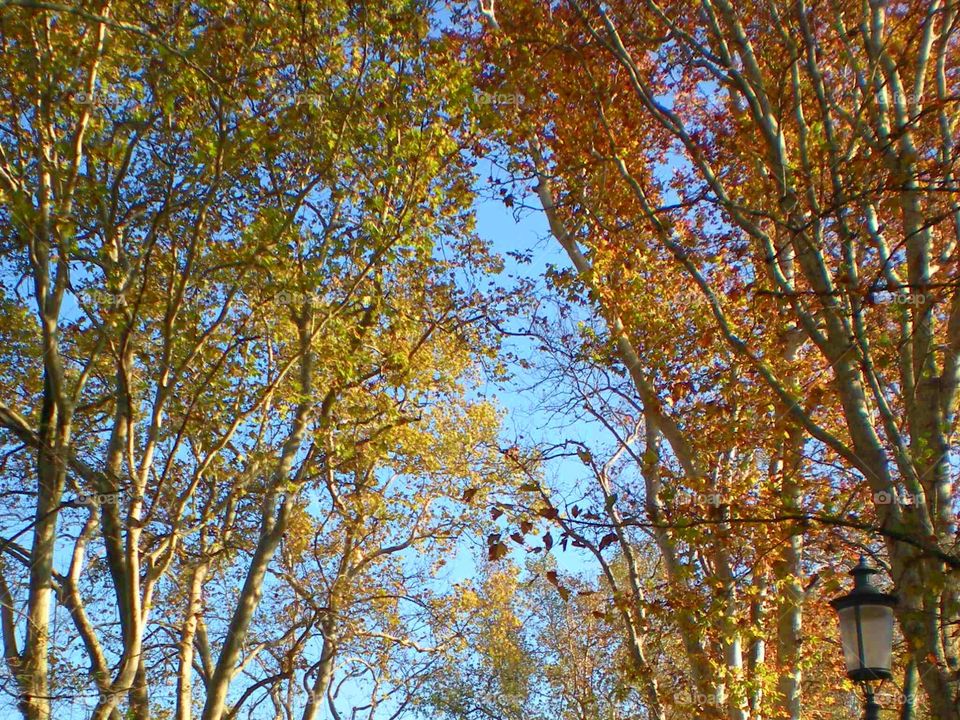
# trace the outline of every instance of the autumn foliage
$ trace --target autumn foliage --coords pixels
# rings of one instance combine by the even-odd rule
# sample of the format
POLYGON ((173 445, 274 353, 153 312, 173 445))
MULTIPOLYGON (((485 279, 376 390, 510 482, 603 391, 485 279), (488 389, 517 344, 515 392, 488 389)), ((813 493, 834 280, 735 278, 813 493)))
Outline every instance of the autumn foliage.
POLYGON ((960 7, 956 2, 670 0, 422 2, 84 2, 72 5, 16 0, 0 4, 0 617, 4 660, 1 706, 30 720, 46 720, 71 707, 92 718, 449 718, 841 719, 857 712, 827 602, 846 587, 845 569, 867 553, 898 597, 894 693, 883 703, 904 718, 958 719, 957 411, 960 395, 960 193, 957 189, 960 7), (476 214, 492 197, 551 239, 527 252, 477 235, 476 214), (533 419, 511 408, 510 397, 537 397, 533 419))

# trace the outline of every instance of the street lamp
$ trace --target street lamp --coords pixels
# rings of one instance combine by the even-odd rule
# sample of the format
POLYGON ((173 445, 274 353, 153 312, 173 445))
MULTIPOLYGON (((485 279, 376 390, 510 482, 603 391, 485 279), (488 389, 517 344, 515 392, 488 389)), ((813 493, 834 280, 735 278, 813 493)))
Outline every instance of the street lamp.
POLYGON ((866 700, 864 720, 879 720, 880 707, 875 701, 871 682, 890 679, 894 620, 893 609, 897 604, 896 596, 881 592, 871 585, 870 577, 880 571, 867 565, 865 558, 861 556, 858 565, 849 572, 854 578, 853 592, 831 601, 831 605, 838 612, 841 638, 848 678, 862 685, 866 700))

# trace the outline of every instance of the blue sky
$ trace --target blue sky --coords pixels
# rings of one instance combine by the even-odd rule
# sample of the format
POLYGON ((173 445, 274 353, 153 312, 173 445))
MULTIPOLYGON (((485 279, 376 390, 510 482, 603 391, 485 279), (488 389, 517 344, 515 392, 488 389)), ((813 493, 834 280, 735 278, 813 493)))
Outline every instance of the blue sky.
MULTIPOLYGON (((504 259, 505 267, 500 279, 505 285, 522 280, 532 280, 543 292, 537 294, 543 297, 549 295, 545 273, 548 267, 569 268, 570 261, 564 250, 550 234, 545 217, 534 194, 516 198, 514 208, 509 208, 501 200, 485 198, 482 191, 475 205, 478 233, 504 259), (528 264, 519 263, 510 257, 511 252, 529 253, 533 260, 528 264)), ((504 383, 490 382, 479 391, 503 409, 502 442, 522 446, 557 443, 570 438, 596 446, 610 442, 602 429, 588 422, 582 422, 547 411, 544 407, 545 393, 551 392, 547 386, 532 387, 542 374, 536 366, 537 356, 536 341, 522 338, 507 338, 504 348, 531 362, 529 370, 511 365, 511 379, 504 383)), ((574 454, 571 458, 556 458, 545 465, 547 485, 563 494, 581 484, 587 470, 574 454)), ((554 554, 561 569, 570 572, 595 574, 597 569, 592 558, 571 547, 566 553, 555 547, 554 554)), ((530 317, 518 316, 507 319, 506 326, 513 331, 527 329, 530 317)), ((487 160, 478 165, 478 174, 482 177, 498 173, 487 160)), ((518 551, 512 557, 522 564, 525 553, 518 551)), ((539 311, 550 313, 549 307, 539 311)))

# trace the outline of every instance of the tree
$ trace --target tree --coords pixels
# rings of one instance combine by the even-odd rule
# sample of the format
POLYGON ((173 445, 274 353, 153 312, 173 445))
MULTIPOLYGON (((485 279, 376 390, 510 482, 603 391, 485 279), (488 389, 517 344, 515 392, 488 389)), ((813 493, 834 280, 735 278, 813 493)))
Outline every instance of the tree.
MULTIPOLYGON (((483 40, 489 86, 524 99, 501 109, 500 136, 512 152, 517 173, 531 178, 552 229, 607 323, 619 362, 629 371, 647 421, 686 477, 700 483, 711 474, 681 398, 698 395, 684 386, 672 401, 664 347, 723 359, 750 397, 745 412, 774 426, 787 419, 792 438, 770 457, 814 458, 817 476, 804 471, 797 486, 783 485, 780 517, 791 529, 793 577, 806 530, 783 516, 858 528, 882 539, 894 586, 902 599, 898 621, 935 716, 956 718, 955 665, 956 572, 954 498, 950 443, 956 431, 959 303, 955 282, 959 220, 956 198, 955 85, 957 7, 950 3, 805 5, 569 2, 500 5, 496 31, 483 40), (670 304, 679 287, 692 289, 692 301, 670 304), (649 331, 672 321, 667 333, 649 331)), ((799 714, 798 677, 781 688, 794 718, 799 714)))
MULTIPOLYGON (((780 442, 779 428, 753 427, 747 412, 717 412, 717 403, 743 404, 725 369, 710 379, 711 395, 703 408, 684 398, 685 425, 710 472, 699 484, 663 454, 624 369, 610 359, 614 348, 597 320, 573 320, 588 309, 561 304, 534 321, 545 410, 566 422, 554 434, 567 439, 539 448, 538 461, 516 532, 525 535, 534 529, 530 516, 551 520, 557 531, 532 547, 535 551, 577 548, 595 563, 607 616, 622 633, 630 683, 642 694, 647 715, 654 717, 724 712, 755 717, 788 712, 796 699, 781 691, 816 656, 832 669, 840 658, 826 653, 820 637, 801 632, 797 619, 803 610, 817 623, 832 613, 821 588, 836 588, 838 583, 820 584, 816 578, 830 570, 825 546, 846 539, 839 532, 807 533, 803 579, 792 571, 794 529, 763 518, 765 509, 780 505, 782 485, 800 472, 768 459, 780 442), (584 467, 578 478, 568 465, 573 457, 584 467), (710 446, 724 442, 728 450, 708 455, 710 446), (803 581, 797 597, 785 592, 803 581), (554 480, 551 464, 562 461, 554 480)), ((832 682, 807 698, 817 708, 834 695, 832 682)), ((561 595, 571 593, 554 577, 561 595)))
POLYGON ((608 617, 603 599, 589 583, 571 576, 563 579, 575 594, 562 599, 548 578, 558 577, 552 559, 529 560, 522 570, 511 562, 486 567, 477 581, 461 585, 461 601, 472 609, 461 635, 462 649, 446 663, 439 666, 421 700, 424 713, 460 720, 503 717, 562 718, 566 720, 610 720, 634 716, 642 706, 631 692, 624 664, 626 653, 620 635, 608 617))
MULTIPOLYGON (((316 603, 305 619, 295 610, 306 608, 295 573, 306 572, 303 533, 330 545, 310 548, 323 570, 338 556, 345 571, 389 573, 392 542, 416 513, 411 537, 424 553, 440 552, 446 534, 459 532, 472 510, 454 499, 478 474, 498 471, 485 457, 497 422, 462 386, 479 354, 493 351, 476 320, 493 309, 456 274, 466 264, 491 269, 495 264, 472 234, 468 159, 460 151, 472 132, 466 66, 446 62, 452 50, 442 38, 428 37, 429 5, 326 3, 321 9, 218 3, 100 3, 95 8, 9 2, 2 9, 0 198, 4 291, 1 416, 5 459, 2 489, 12 499, 5 516, 0 579, 4 656, 25 719, 48 719, 60 701, 92 700, 94 718, 193 716, 196 704, 205 720, 232 717, 260 691, 275 703, 316 661, 304 637, 323 624, 346 622, 336 608, 316 603), (287 612, 264 617, 265 593, 302 600, 287 612), (449 430, 444 419, 475 420, 474 434, 449 430), (451 442, 469 451, 454 464, 448 457, 451 442), (384 472, 405 491, 386 495, 384 472), (411 504, 427 497, 435 502, 429 514, 411 504), (350 532, 370 532, 355 547, 350 532)), ((367 602, 379 623, 397 609, 367 602)), ((406 637, 382 638, 381 646, 402 646, 406 637)), ((329 680, 322 670, 314 686, 322 695, 329 680)))
POLYGON ((439 665, 425 687, 418 706, 428 714, 456 720, 473 720, 524 717, 532 711, 531 688, 535 681, 534 658, 529 636, 529 610, 520 587, 520 570, 512 564, 489 566, 479 572, 477 580, 459 583, 457 601, 465 613, 464 622, 459 628, 457 653, 446 662, 439 665))

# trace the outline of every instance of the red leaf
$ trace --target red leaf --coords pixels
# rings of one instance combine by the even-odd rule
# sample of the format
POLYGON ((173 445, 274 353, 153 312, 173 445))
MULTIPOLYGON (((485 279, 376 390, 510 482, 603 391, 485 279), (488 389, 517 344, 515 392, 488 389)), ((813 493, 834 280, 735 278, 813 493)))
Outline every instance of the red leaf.
POLYGON ((498 533, 492 533, 487 537, 488 551, 488 559, 493 562, 498 560, 508 554, 508 550, 505 544, 501 543, 501 535, 498 533))
POLYGON ((598 549, 601 551, 613 544, 618 542, 619 538, 615 533, 611 532, 604 536, 601 540, 599 544, 598 549))
POLYGON ((561 585, 556 571, 550 571, 546 572, 546 577, 549 582, 554 585, 563 600, 567 601, 570 595, 570 591, 561 585))
POLYGON ((489 546, 488 554, 488 558, 491 562, 495 562, 506 556, 509 552, 507 546, 500 541, 489 546))

